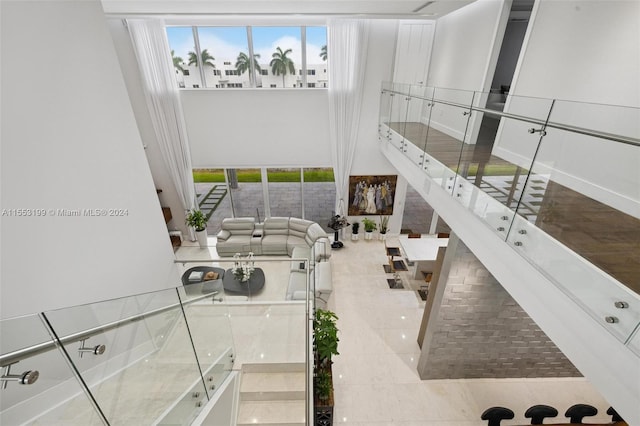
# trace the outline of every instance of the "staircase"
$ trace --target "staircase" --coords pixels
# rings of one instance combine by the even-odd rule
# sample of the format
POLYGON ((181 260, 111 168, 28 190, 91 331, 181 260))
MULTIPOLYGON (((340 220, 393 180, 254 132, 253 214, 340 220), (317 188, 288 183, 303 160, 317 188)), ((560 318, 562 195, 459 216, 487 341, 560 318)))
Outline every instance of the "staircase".
POLYGON ((271 364, 243 364, 242 371, 237 426, 257 425, 282 426, 305 426, 305 363, 273 363, 271 364))

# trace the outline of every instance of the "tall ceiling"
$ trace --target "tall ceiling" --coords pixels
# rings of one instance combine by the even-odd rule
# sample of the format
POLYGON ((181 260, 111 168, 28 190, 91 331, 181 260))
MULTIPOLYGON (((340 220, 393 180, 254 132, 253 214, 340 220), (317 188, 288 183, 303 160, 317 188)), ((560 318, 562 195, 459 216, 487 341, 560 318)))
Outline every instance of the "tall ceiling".
POLYGON ((476 0, 437 0, 433 1, 419 0, 102 0, 103 8, 107 14, 148 14, 171 15, 200 15, 204 14, 221 15, 300 15, 330 16, 341 15, 371 17, 394 17, 408 19, 435 19, 471 3, 476 0))

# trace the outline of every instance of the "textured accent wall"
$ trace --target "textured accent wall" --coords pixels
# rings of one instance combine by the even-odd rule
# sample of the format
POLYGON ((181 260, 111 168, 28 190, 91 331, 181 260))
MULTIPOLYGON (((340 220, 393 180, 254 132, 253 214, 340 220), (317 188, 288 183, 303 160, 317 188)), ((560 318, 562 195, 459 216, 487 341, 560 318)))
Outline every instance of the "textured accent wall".
POLYGON ((580 373, 462 242, 460 240, 454 250, 449 276, 441 278, 447 282, 436 318, 430 319, 428 337, 423 346, 423 354, 427 354, 421 378, 426 379, 548 377, 581 377, 580 373))

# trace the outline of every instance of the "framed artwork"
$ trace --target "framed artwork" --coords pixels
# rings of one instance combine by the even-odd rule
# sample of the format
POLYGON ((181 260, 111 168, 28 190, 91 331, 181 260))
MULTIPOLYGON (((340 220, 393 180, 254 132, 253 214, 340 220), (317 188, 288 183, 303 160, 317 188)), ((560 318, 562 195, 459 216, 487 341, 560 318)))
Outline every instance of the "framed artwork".
POLYGON ((380 176, 349 176, 349 196, 348 215, 352 216, 363 215, 392 215, 396 189, 397 175, 384 175, 380 176))

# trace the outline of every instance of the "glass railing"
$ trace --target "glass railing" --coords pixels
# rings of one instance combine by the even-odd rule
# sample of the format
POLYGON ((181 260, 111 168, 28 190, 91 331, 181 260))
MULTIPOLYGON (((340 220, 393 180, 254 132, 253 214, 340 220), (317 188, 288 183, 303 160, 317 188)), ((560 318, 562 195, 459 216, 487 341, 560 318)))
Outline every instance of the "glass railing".
MULTIPOLYGON (((188 282, 192 272, 210 268, 233 269, 237 260, 209 262, 199 259, 196 264, 187 259, 178 261, 184 268, 185 284, 180 287, 0 321, 0 365, 3 369, 2 394, 0 400, 0 424, 121 425, 144 424, 189 425, 197 418, 208 403, 215 403, 234 373, 242 371, 243 365, 296 363, 305 366, 308 377, 312 374, 309 329, 313 310, 312 297, 287 301, 288 278, 293 260, 262 260, 254 265, 267 276, 265 287, 245 295, 225 290, 224 275, 209 280, 205 270, 200 282, 188 282)), ((311 273, 306 273, 302 292, 309 288, 311 273)), ((308 260, 296 260, 298 269, 301 262, 308 271, 308 260)), ((237 281, 245 288, 248 284, 239 275, 237 281)), ((309 378, 304 392, 308 394, 312 382, 309 378)))
POLYGON ((640 323, 640 285, 637 278, 640 273, 640 193, 638 189, 638 171, 640 167, 640 108, 584 103, 390 83, 383 83, 380 104, 379 137, 382 143, 396 149, 484 223, 498 236, 549 278, 587 312, 622 342, 637 352, 640 323))

